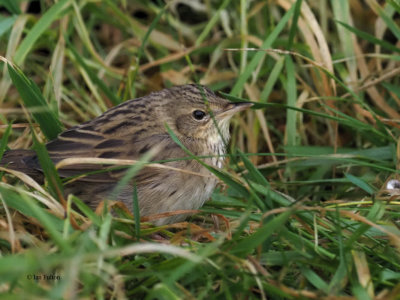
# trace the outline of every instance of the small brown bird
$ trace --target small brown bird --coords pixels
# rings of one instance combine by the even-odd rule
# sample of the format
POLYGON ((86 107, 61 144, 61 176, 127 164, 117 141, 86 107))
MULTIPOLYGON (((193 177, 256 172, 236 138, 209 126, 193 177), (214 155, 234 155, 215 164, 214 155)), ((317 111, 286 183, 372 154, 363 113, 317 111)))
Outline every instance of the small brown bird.
MULTIPOLYGON (((141 169, 113 200, 121 201, 129 208, 133 208, 133 190, 135 181, 141 217, 166 212, 197 209, 210 197, 217 180, 206 168, 193 159, 173 160, 189 156, 174 142, 166 128, 166 124, 175 134, 184 146, 197 156, 213 156, 209 158, 203 158, 204 162, 220 169, 226 149, 226 143, 229 139, 229 121, 234 114, 249 108, 252 104, 247 102, 233 103, 216 95, 208 88, 194 84, 189 84, 155 92, 143 97, 125 102, 113 108, 96 118, 61 133, 58 138, 47 143, 46 147, 52 160, 56 163, 66 158, 80 157, 85 158, 107 158, 136 160, 151 149, 157 148, 151 161, 160 161, 169 160, 163 164, 174 168, 169 169, 148 167, 141 169)), ((98 172, 84 176, 65 185, 65 194, 72 193, 94 208, 103 200, 109 198, 116 185, 126 172, 126 168, 110 171, 98 172)), ((5 152, 1 164, 9 168, 27 173, 40 183, 43 182, 43 174, 34 150, 10 150, 5 152)), ((83 163, 63 167, 58 170, 60 176, 64 178, 95 171, 104 170, 107 166, 83 163)), ((154 222, 157 225, 172 223, 185 219, 184 214, 160 219, 154 222)))

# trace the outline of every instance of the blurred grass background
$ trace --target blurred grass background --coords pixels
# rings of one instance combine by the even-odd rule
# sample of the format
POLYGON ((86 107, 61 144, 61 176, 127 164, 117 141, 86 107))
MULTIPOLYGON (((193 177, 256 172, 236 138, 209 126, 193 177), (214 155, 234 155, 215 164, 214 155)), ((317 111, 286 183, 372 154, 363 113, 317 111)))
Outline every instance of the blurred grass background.
MULTIPOLYGON (((196 82, 222 92, 228 98, 250 100, 258 103, 253 110, 235 118, 232 125, 231 155, 213 198, 190 221, 163 228, 144 223, 139 228, 133 219, 122 210, 115 217, 108 213, 96 215, 75 198, 69 198, 67 212, 59 203, 51 184, 40 187, 23 174, 12 173, 0 183, 0 290, 2 299, 126 298, 169 299, 400 299, 400 258, 399 197, 396 191, 385 191, 387 180, 398 178, 400 111, 399 65, 400 3, 396 0, 380 1, 276 0, 254 1, 242 0, 112 1, 58 0, 23 1, 1 0, 0 5, 0 104, 0 154, 7 148, 31 148, 36 135, 43 142, 55 137, 60 131, 93 118, 118 103, 170 86, 196 82), (74 201, 82 212, 69 208, 74 201)), ((11 172, 1 168, 3 174, 11 172)))

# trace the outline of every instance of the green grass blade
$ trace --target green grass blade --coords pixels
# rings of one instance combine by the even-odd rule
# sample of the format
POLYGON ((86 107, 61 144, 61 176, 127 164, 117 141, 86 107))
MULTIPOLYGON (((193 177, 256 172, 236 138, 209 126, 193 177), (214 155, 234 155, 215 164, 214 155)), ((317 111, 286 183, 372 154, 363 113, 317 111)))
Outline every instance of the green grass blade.
MULTIPOLYGON (((340 40, 341 50, 344 54, 345 57, 350 58, 355 56, 355 53, 353 41, 352 34, 344 28, 340 26, 337 26, 338 34, 340 40)), ((345 24, 351 24, 352 21, 350 17, 350 6, 349 2, 345 1, 332 1, 332 7, 334 15, 334 18, 340 21, 345 24)), ((356 60, 350 59, 346 61, 347 71, 343 77, 344 79, 348 76, 354 80, 357 78, 357 67, 356 60)))
MULTIPOLYGON (((107 240, 108 240, 111 228, 112 220, 112 216, 111 214, 107 214, 102 221, 102 223, 100 227, 99 234, 100 249, 104 251, 107 247, 107 240)), ((102 259, 102 256, 101 256, 97 259, 102 259)))
POLYGON ((136 182, 134 182, 133 193, 132 195, 133 199, 133 211, 135 224, 135 228, 136 238, 139 239, 140 239, 141 232, 140 221, 140 213, 137 188, 136 182))
POLYGON ((375 193, 375 189, 363 180, 359 178, 348 173, 345 173, 346 178, 352 183, 360 188, 369 194, 372 195, 375 193))
POLYGON ((60 200, 63 199, 64 195, 62 182, 52 161, 49 155, 45 146, 38 141, 34 132, 33 132, 32 136, 34 144, 33 147, 37 155, 40 165, 45 176, 48 182, 50 189, 55 197, 60 200))
POLYGON ((329 281, 328 292, 331 293, 336 293, 341 287, 343 280, 347 277, 348 273, 348 269, 350 266, 349 262, 347 261, 349 254, 344 247, 344 241, 343 232, 341 226, 341 220, 338 206, 335 211, 335 215, 334 216, 335 220, 336 232, 335 241, 339 250, 338 256, 339 262, 338 266, 330 282, 329 281))
POLYGON ((63 221, 47 211, 43 208, 38 205, 35 200, 29 197, 25 194, 18 194, 15 192, 7 189, 3 186, 0 185, 0 192, 8 206, 13 208, 19 211, 26 216, 31 217, 37 220, 46 230, 52 238, 55 243, 62 249, 69 249, 69 245, 62 237, 63 221))
POLYGON ((269 186, 269 182, 267 180, 256 167, 245 155, 242 151, 238 150, 238 152, 249 174, 253 180, 262 185, 269 186))
POLYGON ((165 5, 153 20, 144 36, 137 54, 136 63, 135 69, 132 76, 130 80, 131 82, 130 86, 130 90, 129 92, 130 98, 135 98, 136 96, 136 92, 135 88, 136 78, 139 71, 140 60, 144 53, 144 50, 146 46, 151 33, 159 22, 162 16, 166 10, 168 6, 169 5, 165 5))
MULTIPOLYGON (((353 231, 351 237, 346 240, 346 244, 345 247, 349 249, 353 247, 361 237, 363 235, 371 228, 370 225, 366 224, 360 224, 357 228, 357 229, 353 231)), ((374 206, 370 207, 367 215, 367 219, 373 222, 376 222, 383 217, 385 210, 385 206, 380 201, 376 201, 373 205, 374 206)))
POLYGON ((283 68, 284 64, 285 57, 281 56, 276 62, 272 70, 264 87, 261 93, 260 98, 260 102, 262 102, 266 103, 268 100, 268 98, 271 93, 274 86, 280 75, 283 68))
MULTIPOLYGON (((6 202, 7 206, 12 208, 24 215, 28 217, 35 218, 36 214, 32 211, 31 207, 27 206, 25 202, 35 202, 36 200, 26 195, 22 195, 13 190, 8 189, 7 187, 0 184, 0 193, 3 197, 4 201, 6 202)), ((62 233, 63 227, 63 221, 54 215, 50 213, 44 209, 40 208, 42 209, 44 214, 46 214, 53 224, 53 228, 62 233)))
POLYGON ((244 238, 237 243, 232 250, 232 253, 244 253, 248 254, 253 252, 256 248, 258 246, 268 239, 272 234, 280 232, 286 222, 293 213, 294 212, 290 209, 271 219, 267 222, 262 225, 256 232, 251 235, 244 238))
POLYGON ((292 25, 291 24, 289 35, 288 50, 292 50, 292 47, 295 36, 297 31, 298 25, 298 20, 301 13, 301 10, 302 0, 297 0, 295 4, 295 8, 294 9, 292 25))
MULTIPOLYGON (((285 59, 286 63, 287 79, 287 84, 286 88, 287 94, 287 105, 290 107, 296 107, 297 97, 297 91, 295 74, 294 65, 291 57, 286 55, 285 59)), ((285 137, 286 135, 286 146, 292 146, 297 145, 297 115, 296 111, 291 109, 287 109, 286 126, 285 137)))
POLYGON ((399 48, 392 44, 384 40, 379 39, 367 33, 353 27, 347 24, 337 20, 335 21, 361 38, 366 40, 372 43, 380 46, 390 51, 399 52, 400 52, 400 48, 399 48))
POLYGON ((82 58, 82 56, 78 53, 76 49, 71 43, 68 39, 66 39, 66 43, 67 43, 69 49, 79 65, 81 67, 84 69, 90 78, 100 89, 114 105, 119 105, 122 101, 118 98, 114 92, 110 90, 104 82, 97 77, 97 76, 90 68, 85 62, 82 58))
POLYGON ((10 13, 17 15, 21 14, 21 11, 18 5, 18 1, 14 0, 2 0, 1 2, 0 0, 0 5, 4 6, 10 13))
POLYGON ((63 239, 62 233, 55 228, 54 223, 54 218, 48 216, 51 215, 47 213, 44 209, 39 207, 35 202, 30 199, 26 199, 26 197, 21 197, 24 199, 25 203, 31 210, 33 214, 35 219, 37 219, 40 224, 44 227, 51 237, 54 242, 63 250, 64 250, 68 251, 70 249, 70 245, 67 241, 63 239))
POLYGON ((195 46, 199 46, 204 40, 213 28, 215 28, 215 25, 220 17, 221 11, 224 10, 231 1, 232 0, 224 0, 224 1, 218 9, 213 15, 196 40, 195 45, 195 46))
POLYGON ((31 110, 31 113, 35 121, 39 124, 42 131, 49 140, 56 138, 63 130, 62 125, 54 113, 50 108, 44 99, 39 89, 35 83, 24 75, 22 71, 17 67, 15 67, 8 63, 8 71, 13 82, 26 106, 31 110))
MULTIPOLYGON (((238 152, 248 172, 248 174, 252 180, 253 180, 262 186, 265 187, 266 190, 270 190, 270 185, 267 180, 263 177, 261 173, 254 165, 244 154, 244 153, 239 150, 238 151, 238 152)), ((255 189, 251 188, 250 189, 249 191, 252 197, 257 205, 263 212, 266 211, 266 206, 267 204, 268 208, 272 208, 272 205, 269 203, 264 203, 254 190, 255 189)), ((249 186, 250 187, 252 187, 253 183, 251 181, 247 180, 246 180, 249 186)))
POLYGON ((390 92, 395 94, 398 97, 400 97, 400 87, 396 85, 385 82, 380 83, 390 92))
POLYGON ((344 279, 347 277, 347 267, 348 265, 346 261, 342 260, 340 260, 339 266, 338 266, 330 283, 329 284, 328 293, 331 294, 329 293, 335 294, 340 288, 344 279))
POLYGON ((327 292, 328 290, 328 284, 317 274, 311 269, 306 267, 305 267, 301 269, 302 273, 313 286, 320 290, 327 292))
POLYGON ((394 2, 398 0, 389 0, 386 2, 390 3, 390 5, 398 12, 396 13, 400 13, 400 5, 398 2, 394 2))
POLYGON ((178 294, 174 291, 167 285, 163 283, 158 283, 160 284, 155 285, 153 289, 149 292, 148 297, 145 299, 154 299, 173 300, 177 300, 182 299, 182 295, 178 294))
POLYGON ((48 29, 53 22, 60 17, 63 12, 69 7, 71 0, 60 0, 49 9, 32 28, 18 48, 13 58, 15 63, 21 66, 26 56, 32 48, 40 36, 44 33, 46 29, 48 29))
POLYGON ((336 121, 343 125, 348 126, 357 130, 358 131, 367 131, 375 135, 380 138, 385 140, 390 138, 385 134, 379 131, 369 124, 356 119, 341 112, 332 108, 326 107, 332 111, 339 115, 339 116, 332 115, 315 111, 309 109, 299 108, 294 106, 290 106, 281 104, 271 103, 261 103, 257 102, 252 108, 257 109, 264 107, 280 107, 309 114, 315 116, 336 121))
POLYGON ((389 13, 389 16, 388 13, 388 12, 379 5, 374 5, 376 10, 377 10, 378 14, 382 19, 384 21, 386 25, 395 36, 398 39, 396 40, 400 40, 400 28, 394 20, 392 14, 394 12, 391 6, 388 7, 392 13, 389 13))
POLYGON ((9 124, 6 129, 4 133, 3 132, 3 137, 1 138, 0 145, 0 161, 6 149, 8 141, 9 136, 11 132, 12 126, 12 124, 9 124))
POLYGON ((96 226, 100 226, 101 224, 101 220, 99 216, 94 213, 93 209, 92 209, 85 203, 77 197, 72 195, 73 196, 70 196, 72 201, 80 211, 90 219, 96 226))
POLYGON ((16 20, 16 16, 13 16, 5 18, 0 21, 0 37, 9 30, 11 29, 11 28, 14 24, 16 20))
MULTIPOLYGON (((262 59, 265 54, 263 51, 258 51, 254 56, 243 72, 240 76, 232 89, 230 94, 235 96, 239 94, 242 90, 246 81, 262 59)), ((295 6, 293 5, 285 14, 279 22, 271 33, 270 33, 261 46, 260 49, 266 49, 270 48, 292 16, 294 11, 295 6)))
POLYGON ((354 285, 352 288, 353 295, 354 295, 356 299, 368 300, 372 300, 372 299, 369 294, 367 289, 359 284, 354 284, 354 285))

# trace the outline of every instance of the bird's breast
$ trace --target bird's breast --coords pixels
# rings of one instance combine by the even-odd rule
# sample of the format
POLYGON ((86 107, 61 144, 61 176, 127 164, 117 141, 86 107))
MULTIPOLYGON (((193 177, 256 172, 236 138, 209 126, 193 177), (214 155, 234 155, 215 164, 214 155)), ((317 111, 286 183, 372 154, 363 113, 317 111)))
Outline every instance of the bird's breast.
POLYGON ((212 165, 218 168, 222 168, 224 159, 224 156, 226 152, 226 147, 224 143, 224 141, 221 136, 217 135, 218 136, 210 136, 208 140, 208 153, 205 155, 210 155, 212 156, 209 162, 212 165))

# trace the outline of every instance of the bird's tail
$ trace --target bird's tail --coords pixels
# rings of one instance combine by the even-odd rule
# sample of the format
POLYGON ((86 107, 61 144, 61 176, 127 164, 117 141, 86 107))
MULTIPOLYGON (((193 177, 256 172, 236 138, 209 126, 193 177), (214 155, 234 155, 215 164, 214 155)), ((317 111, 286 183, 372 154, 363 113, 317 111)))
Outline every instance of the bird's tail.
POLYGON ((9 150, 5 152, 0 162, 0 166, 10 169, 22 172, 28 175, 37 181, 43 181, 43 174, 37 167, 35 163, 36 159, 35 160, 36 155, 35 151, 31 150, 23 149, 17 149, 15 150, 9 150))

